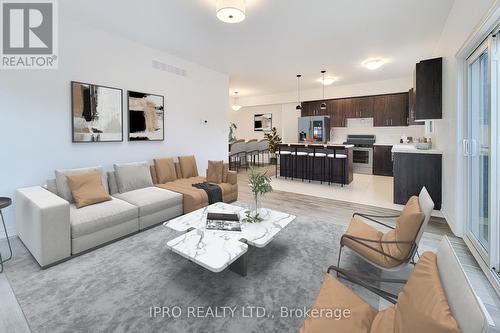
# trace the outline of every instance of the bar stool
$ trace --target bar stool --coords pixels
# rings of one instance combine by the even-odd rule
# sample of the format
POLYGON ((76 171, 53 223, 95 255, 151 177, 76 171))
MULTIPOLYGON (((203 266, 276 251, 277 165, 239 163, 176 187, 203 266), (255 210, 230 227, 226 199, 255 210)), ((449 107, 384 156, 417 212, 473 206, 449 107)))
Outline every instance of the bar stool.
MULTIPOLYGON (((303 149, 307 147, 308 146, 298 145, 289 146, 294 149, 291 154, 293 157, 293 169, 292 180, 294 175, 297 176, 297 169, 298 171, 297 164, 300 159, 301 167, 301 173, 300 171, 302 181, 304 181, 307 170, 308 153, 309 152, 300 150, 298 149, 303 149)), ((299 177, 294 177, 297 178, 299 177)))
POLYGON ((337 160, 341 160, 342 179, 341 186, 342 188, 345 184, 345 162, 347 158, 347 155, 342 153, 337 153, 337 150, 344 150, 343 148, 339 148, 332 146, 334 147, 330 147, 334 150, 332 155, 331 153, 327 155, 328 159, 329 173, 329 179, 328 184, 330 185, 334 180, 333 172, 334 170, 334 165, 337 160))
POLYGON ((312 162, 312 165, 309 171, 309 182, 311 182, 311 179, 314 180, 315 164, 316 158, 320 158, 321 162, 320 181, 321 185, 324 179, 326 158, 327 154, 323 152, 317 152, 316 149, 324 150, 326 146, 322 146, 316 145, 317 146, 312 146, 313 148, 313 152, 308 154, 308 155, 312 162))
POLYGON ((2 210, 3 209, 11 205, 12 201, 10 198, 6 197, 0 197, 0 217, 1 217, 4 230, 6 236, 10 254, 8 258, 4 259, 3 259, 0 251, 0 273, 3 273, 3 265, 4 263, 12 258, 12 250, 10 242, 5 223, 3 215, 2 210))
POLYGON ((287 175, 289 171, 290 157, 292 153, 293 152, 287 149, 282 151, 282 146, 279 146, 278 150, 278 154, 275 169, 276 173, 276 177, 278 177, 278 162, 280 165, 280 176, 282 176, 282 170, 284 175, 285 179, 287 179, 287 175), (282 160, 281 162, 283 156, 284 164, 283 166, 282 160))

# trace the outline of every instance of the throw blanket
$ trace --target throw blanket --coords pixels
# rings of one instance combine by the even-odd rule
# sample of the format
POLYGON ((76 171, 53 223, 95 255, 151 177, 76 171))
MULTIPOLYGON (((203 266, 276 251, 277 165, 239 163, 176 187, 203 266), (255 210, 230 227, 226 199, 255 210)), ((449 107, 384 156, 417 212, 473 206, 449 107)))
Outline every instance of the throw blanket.
POLYGON ((209 183, 208 182, 204 182, 202 183, 198 183, 191 185, 194 187, 205 190, 206 194, 207 192, 209 204, 212 204, 218 202, 222 202, 222 191, 220 187, 218 185, 209 183))

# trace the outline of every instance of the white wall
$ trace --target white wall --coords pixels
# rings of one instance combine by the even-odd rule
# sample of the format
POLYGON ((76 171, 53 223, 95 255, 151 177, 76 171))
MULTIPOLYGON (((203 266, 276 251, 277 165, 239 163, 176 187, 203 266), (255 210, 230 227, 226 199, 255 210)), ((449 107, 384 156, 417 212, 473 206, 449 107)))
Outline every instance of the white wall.
MULTIPOLYGON (((228 76, 108 33, 91 29, 60 12, 59 39, 59 70, 1 71, 0 76, 0 141, 1 145, 0 180, 0 195, 13 197, 15 189, 20 187, 43 184, 47 178, 53 177, 54 168, 69 168, 101 165, 111 170, 113 163, 146 160, 151 161, 153 157, 196 154, 199 171, 204 174, 208 159, 225 159, 227 155, 227 138, 229 111, 228 89, 228 76), (124 89, 124 143, 95 143, 71 144, 71 110, 70 83, 71 79, 124 89), (125 98, 127 89, 165 95, 165 142, 127 142, 127 116, 125 98), (187 78, 152 69, 152 59, 186 69, 188 73, 187 78), (201 119, 208 119, 208 125, 201 125, 201 119)), ((13 207, 5 211, 5 217, 10 233, 15 233, 13 207)))
POLYGON ((462 122, 457 115, 457 99, 461 97, 457 94, 458 86, 458 67, 456 54, 496 0, 456 0, 449 15, 438 44, 433 55, 443 57, 443 119, 435 121, 435 141, 436 147, 443 150, 443 196, 442 211, 454 233, 460 236, 464 233, 463 204, 460 194, 464 191, 461 187, 462 181, 462 171, 461 142, 463 138, 462 129, 462 122))
POLYGON ((401 136, 412 137, 415 139, 424 136, 424 126, 422 125, 403 126, 385 127, 373 127, 373 118, 361 118, 357 119, 347 119, 347 127, 335 127, 331 129, 331 141, 338 143, 345 142, 348 134, 372 134, 376 136, 376 143, 385 144, 391 145, 399 143, 401 136))

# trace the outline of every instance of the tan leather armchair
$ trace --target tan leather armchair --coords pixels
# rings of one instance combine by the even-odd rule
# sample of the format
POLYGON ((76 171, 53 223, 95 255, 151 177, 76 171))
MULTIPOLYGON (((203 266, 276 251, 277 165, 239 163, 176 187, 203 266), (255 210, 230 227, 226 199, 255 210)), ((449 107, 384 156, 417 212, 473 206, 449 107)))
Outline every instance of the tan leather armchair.
POLYGON ((423 332, 444 333, 485 333, 493 323, 483 304, 474 292, 446 235, 442 240, 436 252, 425 252, 417 263, 413 272, 407 280, 367 278, 335 266, 329 267, 314 305, 311 310, 311 315, 304 322, 299 333, 350 332, 383 333, 390 332, 419 333, 423 332), (393 304, 381 310, 375 308, 329 273, 335 271, 343 278, 363 287, 393 304), (391 284, 402 284, 405 288, 396 296, 387 291, 371 286, 373 282, 383 282, 386 287, 391 284))
POLYGON ((425 187, 423 187, 418 197, 414 196, 409 199, 400 216, 383 216, 355 213, 345 234, 341 237, 338 261, 337 265, 340 266, 341 255, 343 247, 346 246, 363 259, 383 270, 397 270, 409 262, 414 263, 414 256, 418 254, 418 246, 424 230, 431 216, 432 211, 434 207, 434 203, 431 198, 425 187), (375 218, 396 218, 395 227, 382 222, 375 218), (368 224, 368 220, 389 229, 385 234, 376 228, 368 224))

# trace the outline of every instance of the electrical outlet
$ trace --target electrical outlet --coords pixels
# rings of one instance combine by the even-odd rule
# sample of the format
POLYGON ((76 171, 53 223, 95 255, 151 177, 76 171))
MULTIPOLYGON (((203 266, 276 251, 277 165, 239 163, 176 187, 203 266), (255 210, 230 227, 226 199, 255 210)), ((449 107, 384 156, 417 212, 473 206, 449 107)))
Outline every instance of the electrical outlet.
POLYGON ((204 119, 203 119, 200 121, 202 125, 207 125, 208 124, 208 120, 204 119))

